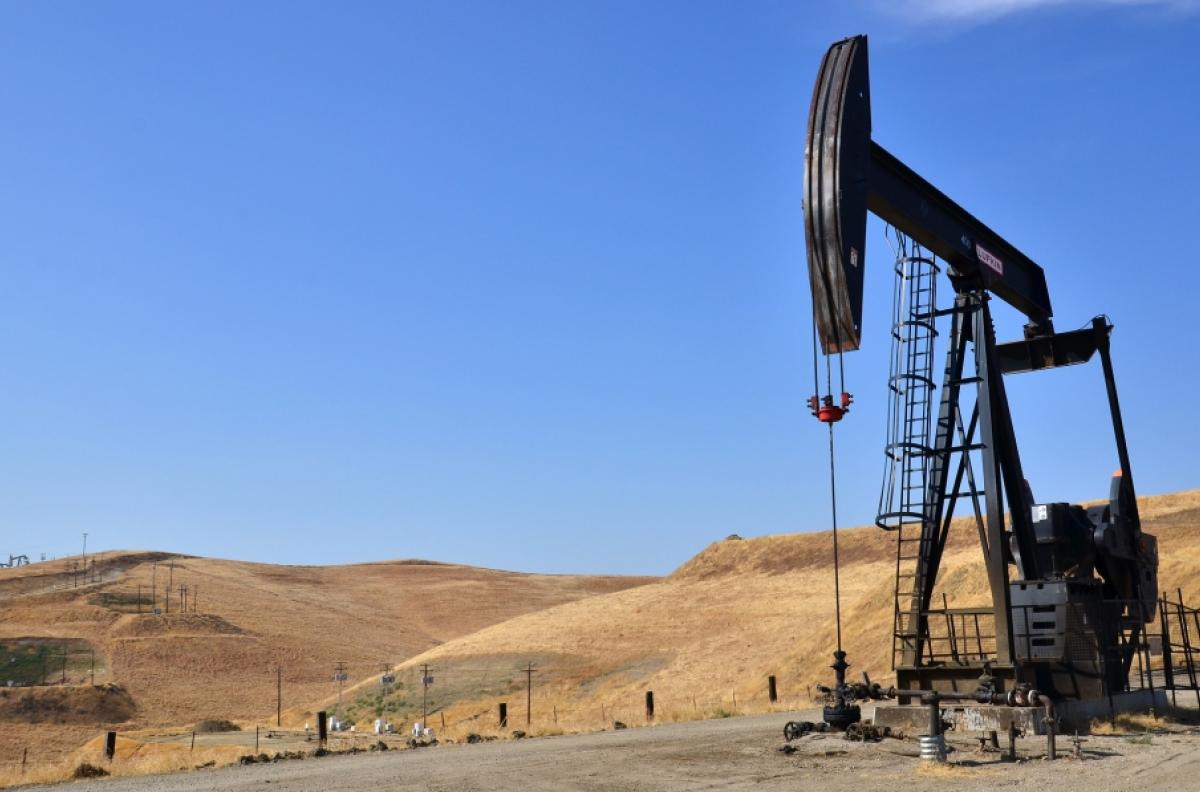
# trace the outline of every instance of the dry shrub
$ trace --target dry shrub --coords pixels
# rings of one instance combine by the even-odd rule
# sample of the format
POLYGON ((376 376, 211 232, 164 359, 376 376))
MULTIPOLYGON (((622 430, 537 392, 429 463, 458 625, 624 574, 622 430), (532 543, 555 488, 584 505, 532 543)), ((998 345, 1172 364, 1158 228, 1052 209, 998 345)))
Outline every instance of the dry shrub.
POLYGON ((1101 719, 1093 720, 1090 725, 1090 733, 1098 735, 1115 735, 1156 731, 1170 731, 1177 727, 1200 725, 1200 710, 1169 706, 1152 714, 1148 712, 1135 712, 1121 713, 1112 719, 1101 719))
POLYGON ((38 764, 24 770, 17 768, 8 768, 0 769, 0 788, 21 785, 48 784, 63 782, 70 779, 73 768, 62 761, 49 764, 38 764))
POLYGON ((231 721, 224 719, 206 719, 198 722, 194 725, 193 730, 196 734, 215 733, 220 733, 241 731, 241 727, 231 721))
POLYGON ((110 773, 102 767, 86 762, 82 762, 76 767, 72 773, 72 778, 77 779, 99 778, 108 776, 110 773))

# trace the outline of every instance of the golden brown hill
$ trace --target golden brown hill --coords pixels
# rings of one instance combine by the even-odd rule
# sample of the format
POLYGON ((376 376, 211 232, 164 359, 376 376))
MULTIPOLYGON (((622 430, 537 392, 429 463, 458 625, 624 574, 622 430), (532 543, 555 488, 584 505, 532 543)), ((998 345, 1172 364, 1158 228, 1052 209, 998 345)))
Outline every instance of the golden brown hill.
MULTIPOLYGON (((644 693, 653 690, 658 719, 687 718, 734 711, 758 710, 767 708, 767 676, 776 675, 784 705, 808 703, 810 686, 832 680, 829 666, 834 637, 830 533, 824 532, 715 542, 667 578, 651 584, 582 600, 515 618, 446 643, 399 666, 400 680, 416 680, 415 667, 428 662, 437 672, 429 693, 439 726, 443 712, 452 731, 494 729, 496 703, 508 703, 511 724, 525 728, 525 675, 519 670, 529 661, 538 665, 533 698, 533 722, 540 728, 595 728, 614 719, 644 723, 644 693)), ((839 531, 844 641, 855 676, 865 669, 879 682, 889 679, 896 537, 871 527, 839 531)), ((1166 591, 1181 587, 1189 600, 1200 599, 1200 490, 1142 499, 1144 527, 1159 537, 1161 556, 1160 582, 1166 591)), ((951 607, 989 605, 990 599, 974 526, 959 522, 952 531, 940 582, 951 607)), ((400 715, 415 718, 412 706, 400 715)))
POLYGON ((276 668, 282 668, 284 707, 320 699, 334 692, 334 664, 342 662, 354 680, 437 645, 520 614, 650 582, 650 578, 524 574, 420 561, 398 561, 339 566, 278 566, 164 554, 107 552, 98 566, 98 582, 86 583, 66 559, 0 571, 0 640, 9 676, 24 673, 26 681, 68 681, 66 687, 28 687, 0 712, 0 763, 20 758, 23 747, 31 747, 31 760, 51 757, 59 750, 78 746, 114 717, 107 709, 89 722, 80 707, 103 698, 91 694, 93 650, 97 685, 116 683, 127 697, 123 729, 187 724, 209 717, 266 721, 276 707, 276 668), (16 717, 23 711, 40 713, 41 727, 16 717), (169 604, 164 600, 167 583, 173 587, 169 604), (152 604, 164 611, 159 615, 149 614, 152 604))
POLYGON ((69 724, 93 726, 100 724, 114 724, 126 722, 136 715, 136 708, 132 699, 122 687, 111 684, 92 685, 62 685, 43 687, 0 688, 0 720, 26 724, 69 724))

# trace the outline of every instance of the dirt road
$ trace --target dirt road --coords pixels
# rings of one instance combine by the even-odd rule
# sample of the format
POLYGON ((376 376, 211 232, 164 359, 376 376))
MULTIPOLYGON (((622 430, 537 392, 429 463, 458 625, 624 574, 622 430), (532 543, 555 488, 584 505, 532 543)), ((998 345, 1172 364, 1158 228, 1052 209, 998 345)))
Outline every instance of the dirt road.
MULTIPOLYGON (((918 759, 914 740, 889 740, 876 744, 849 743, 837 735, 808 736, 797 741, 794 754, 781 753, 781 726, 789 719, 814 719, 814 712, 684 723, 600 733, 332 757, 159 776, 73 783, 72 792, 227 792, 270 789, 274 792, 355 789, 491 792, 504 789, 531 792, 645 790, 827 790, 834 792, 913 789, 970 792, 996 789, 1110 792, 1152 788, 1176 790, 1200 789, 1200 733, 1157 734, 1151 737, 1091 736, 1083 746, 1083 759, 1063 758, 1053 763, 1042 760, 1043 738, 1022 740, 1018 748, 1025 759, 1015 764, 1001 762, 995 754, 976 754, 973 741, 955 739, 951 765, 931 766, 918 759)), ((1072 754, 1072 740, 1065 736, 1060 743, 1063 754, 1072 754)))

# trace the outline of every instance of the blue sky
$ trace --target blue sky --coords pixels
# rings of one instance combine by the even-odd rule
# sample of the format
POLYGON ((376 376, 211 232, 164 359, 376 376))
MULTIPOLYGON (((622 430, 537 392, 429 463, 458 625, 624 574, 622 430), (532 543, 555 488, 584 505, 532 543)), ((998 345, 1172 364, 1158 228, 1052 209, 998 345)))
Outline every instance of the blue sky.
MULTIPOLYGON (((1152 494, 1197 486, 1196 331, 1200 24, 1195 3, 997 0, 832 3, 6 3, 0 6, 0 147, 6 154, 0 174, 0 552, 76 553, 83 530, 93 548, 141 547, 296 564, 416 556, 535 571, 667 572, 713 539, 826 528, 828 521, 826 435, 803 405, 810 390, 810 315, 800 211, 804 126, 816 65, 833 39, 870 33, 875 138, 1045 266, 1060 330, 1105 312, 1115 321, 1114 352, 1139 491, 1152 494)), ((1016 379, 1010 385, 1027 472, 1040 501, 1103 497, 1115 462, 1098 366, 1016 379)), ((842 523, 872 519, 882 467, 890 260, 879 224, 870 229, 864 349, 846 358, 856 408, 838 429, 842 523)), ((999 312, 1000 336, 1019 336, 1020 316, 999 312)))

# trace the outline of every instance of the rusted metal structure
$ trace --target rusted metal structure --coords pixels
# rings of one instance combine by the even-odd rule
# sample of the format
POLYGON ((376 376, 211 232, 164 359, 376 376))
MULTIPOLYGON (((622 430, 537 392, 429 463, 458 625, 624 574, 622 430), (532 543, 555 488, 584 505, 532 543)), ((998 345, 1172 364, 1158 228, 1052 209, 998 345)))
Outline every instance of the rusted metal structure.
MULTIPOLYGON (((1146 626, 1159 616, 1156 541, 1141 529, 1109 345, 1112 324, 1100 316, 1081 330, 1057 333, 1044 271, 1038 264, 871 139, 871 109, 866 36, 835 42, 821 63, 809 113, 804 216, 817 348, 826 356, 826 391, 823 395, 814 351, 817 392, 809 402, 815 416, 831 425, 842 418, 853 399, 843 388, 835 395, 830 362, 861 344, 867 213, 874 213, 896 231, 898 288, 893 323, 893 364, 885 488, 877 523, 897 534, 893 661, 899 697, 911 700, 917 690, 969 696, 987 678, 989 698, 1033 690, 1035 701, 1103 699, 1128 688, 1133 662, 1146 647, 1146 626), (1035 498, 1024 474, 1005 387, 1007 376, 1085 363, 1097 356, 1102 367, 1118 466, 1106 505, 1090 508, 1035 498), (956 507, 967 505, 975 520, 991 592, 990 607, 953 609, 934 599, 942 557, 956 507), (991 304, 998 298, 1026 316, 1022 338, 997 342, 991 304), (937 307, 935 284, 944 268, 954 295, 951 306, 937 307), (933 377, 935 337, 945 354, 940 386, 933 377)), ((852 696, 837 694, 831 717, 857 718, 852 696)), ((841 647, 834 657, 840 691, 849 692, 841 647)))

